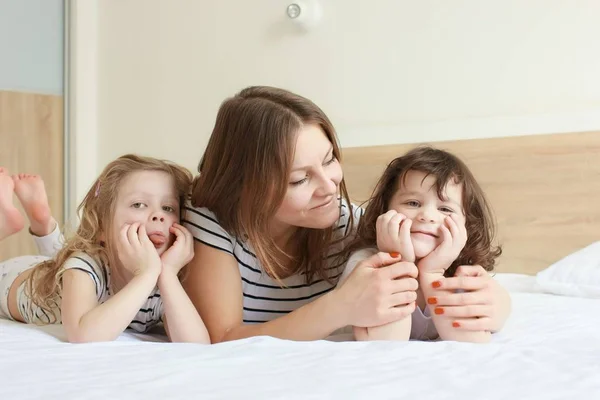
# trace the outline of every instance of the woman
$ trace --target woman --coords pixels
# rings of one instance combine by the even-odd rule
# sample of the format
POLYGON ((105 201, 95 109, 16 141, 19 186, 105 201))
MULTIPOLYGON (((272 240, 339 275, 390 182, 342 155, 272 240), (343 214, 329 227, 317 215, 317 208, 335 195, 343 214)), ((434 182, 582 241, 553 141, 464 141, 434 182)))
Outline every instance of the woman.
POLYGON ((414 263, 404 262, 385 253, 379 253, 361 262, 339 288, 335 285, 344 268, 343 248, 353 239, 362 210, 350 203, 344 182, 335 130, 327 117, 312 101, 281 89, 266 87, 250 87, 224 102, 218 113, 216 123, 193 186, 191 204, 186 210, 184 224, 196 238, 194 259, 188 266, 184 287, 205 322, 213 343, 263 335, 293 340, 321 340, 344 326, 374 327, 399 320, 414 312, 417 269, 414 263))

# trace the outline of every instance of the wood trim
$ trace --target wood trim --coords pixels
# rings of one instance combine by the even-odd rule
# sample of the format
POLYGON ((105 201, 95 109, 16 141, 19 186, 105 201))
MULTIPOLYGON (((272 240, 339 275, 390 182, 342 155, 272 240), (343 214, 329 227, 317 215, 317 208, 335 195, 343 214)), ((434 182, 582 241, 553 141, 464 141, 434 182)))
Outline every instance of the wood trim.
MULTIPOLYGON (((437 142, 434 146, 448 150, 459 156, 467 163, 485 191, 494 209, 498 221, 499 241, 503 246, 504 252, 499 261, 497 271, 534 274, 563 257, 591 243, 600 239, 600 132, 558 134, 437 142)), ((346 181, 352 198, 359 203, 368 198, 374 185, 388 162, 416 146, 411 144, 352 148, 346 148, 343 152, 343 163, 346 181)))
MULTIPOLYGON (((54 216, 62 226, 63 220, 63 96, 4 91, 0 91, 0 164, 12 173, 22 172, 41 175, 45 182, 51 208, 54 216)), ((27 228, 20 233, 10 237, 0 242, 0 261, 11 257, 38 253, 27 233, 27 228)), ((15 204, 22 210, 15 196, 15 204)))

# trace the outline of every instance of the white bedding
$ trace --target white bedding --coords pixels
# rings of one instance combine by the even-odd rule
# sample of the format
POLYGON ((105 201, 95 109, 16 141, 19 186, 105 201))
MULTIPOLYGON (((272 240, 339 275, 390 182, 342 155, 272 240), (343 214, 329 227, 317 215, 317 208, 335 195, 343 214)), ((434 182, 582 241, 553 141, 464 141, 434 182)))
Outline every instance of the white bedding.
POLYGON ((117 342, 82 345, 71 345, 61 341, 64 336, 60 326, 41 328, 0 320, 0 399, 183 399, 255 399, 274 398, 297 399, 329 398, 352 399, 503 399, 599 399, 600 393, 600 300, 542 294, 536 286, 534 277, 498 273, 497 278, 510 290, 513 298, 513 313, 504 330, 494 336, 492 344, 482 345, 448 342, 374 342, 366 343, 325 341, 298 343, 263 337, 209 346, 161 343, 162 336, 124 334, 117 342))

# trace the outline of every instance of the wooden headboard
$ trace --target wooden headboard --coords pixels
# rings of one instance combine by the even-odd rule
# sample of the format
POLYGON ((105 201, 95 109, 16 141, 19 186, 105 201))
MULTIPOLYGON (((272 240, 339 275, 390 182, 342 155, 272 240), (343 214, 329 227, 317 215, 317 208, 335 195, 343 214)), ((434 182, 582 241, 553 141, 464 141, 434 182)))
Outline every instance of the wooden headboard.
MULTIPOLYGON (((434 147, 450 151, 465 161, 484 189, 493 207, 498 224, 498 241, 503 247, 504 252, 495 271, 534 274, 570 253, 600 239, 600 132, 572 133, 454 141, 431 143, 434 147)), ((368 199, 375 184, 389 161, 417 145, 412 144, 370 147, 346 148, 343 152, 343 163, 347 185, 353 202, 361 203, 368 199)))

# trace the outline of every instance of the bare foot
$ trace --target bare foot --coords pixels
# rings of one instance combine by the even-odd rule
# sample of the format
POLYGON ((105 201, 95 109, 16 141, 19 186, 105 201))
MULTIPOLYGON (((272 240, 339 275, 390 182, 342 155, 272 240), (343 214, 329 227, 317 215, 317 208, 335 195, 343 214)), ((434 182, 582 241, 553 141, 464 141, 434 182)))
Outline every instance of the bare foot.
POLYGON ((24 225, 24 221, 23 217, 13 204, 14 183, 12 179, 4 168, 0 167, 0 240, 1 240, 21 230, 24 225))
POLYGON ((14 190, 25 211, 30 222, 30 229, 33 234, 37 236, 45 236, 51 233, 55 228, 56 222, 52 217, 43 180, 37 175, 19 174, 13 176, 14 186, 14 190))

